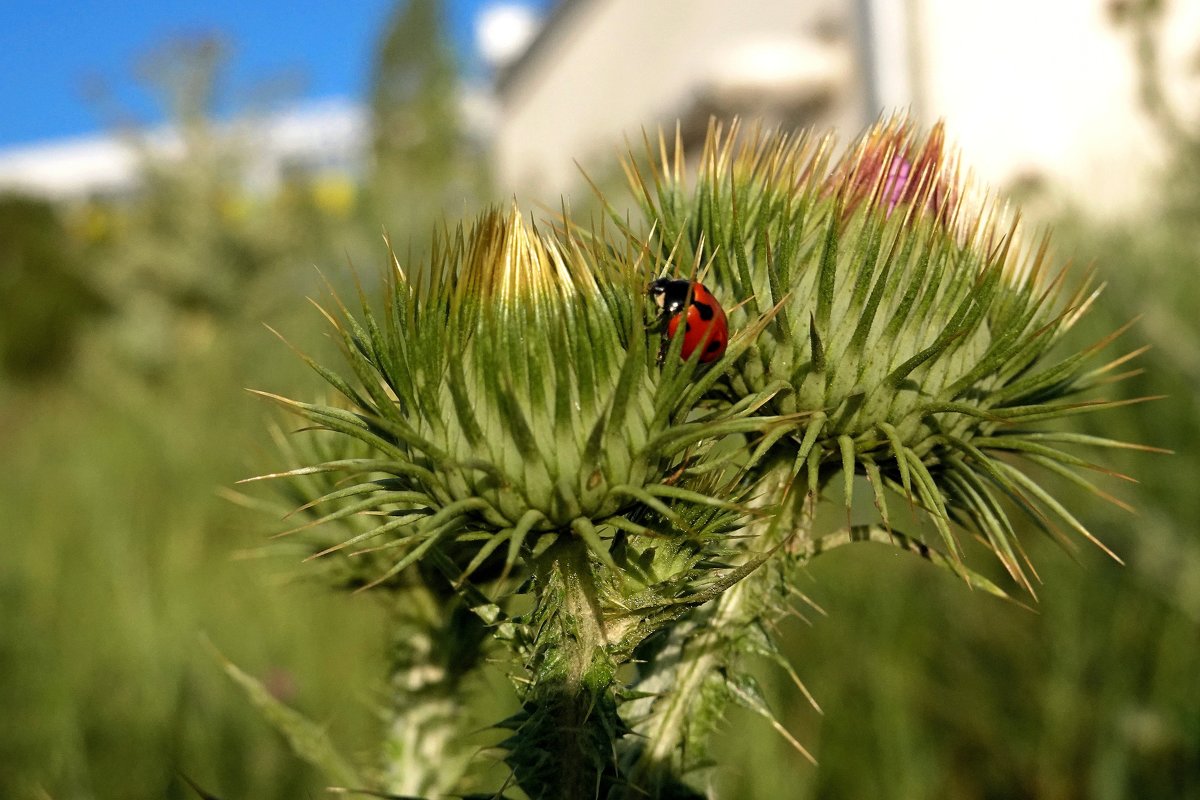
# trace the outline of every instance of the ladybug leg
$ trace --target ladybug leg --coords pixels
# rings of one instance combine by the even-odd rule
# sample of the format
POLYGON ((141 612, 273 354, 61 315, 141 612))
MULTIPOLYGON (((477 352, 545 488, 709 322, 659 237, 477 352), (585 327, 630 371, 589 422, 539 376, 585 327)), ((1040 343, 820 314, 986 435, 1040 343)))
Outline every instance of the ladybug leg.
POLYGON ((682 477, 684 473, 691 463, 691 450, 689 447, 685 452, 679 468, 663 480, 663 484, 668 486, 673 485, 682 477))
POLYGON ((671 315, 667 313, 663 313, 659 315, 655 324, 651 329, 660 336, 660 345, 657 356, 657 366, 661 368, 664 363, 670 343, 670 338, 668 334, 669 326, 671 315))

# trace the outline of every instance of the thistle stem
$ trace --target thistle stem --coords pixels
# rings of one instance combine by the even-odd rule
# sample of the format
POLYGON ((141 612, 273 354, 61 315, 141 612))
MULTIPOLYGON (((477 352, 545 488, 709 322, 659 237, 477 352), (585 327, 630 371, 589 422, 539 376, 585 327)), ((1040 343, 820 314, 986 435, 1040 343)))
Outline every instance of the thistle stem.
POLYGON ((638 690, 657 696, 658 702, 648 699, 654 707, 638 730, 645 742, 629 777, 632 785, 647 788, 673 780, 685 770, 676 761, 684 751, 684 745, 689 738, 689 723, 695 724, 699 705, 712 694, 704 692, 705 685, 729 657, 725 647, 731 626, 752 623, 754 615, 747 612, 753 583, 759 578, 756 573, 736 584, 711 606, 698 611, 695 618, 672 631, 671 641, 656 660, 673 662, 673 666, 663 669, 654 664, 650 676, 638 684, 638 690))
POLYGON ((470 751, 460 743, 466 714, 459 685, 464 675, 479 661, 487 631, 479 619, 463 607, 451 607, 424 588, 415 587, 397 598, 397 612, 393 622, 389 680, 391 700, 383 745, 382 784, 387 794, 398 796, 438 796, 456 791, 470 759, 470 751))
POLYGON ((560 615, 564 630, 564 640, 567 667, 566 684, 581 689, 587 684, 589 672, 597 656, 602 655, 608 642, 596 587, 593 570, 586 544, 573 538, 558 545, 553 549, 552 568, 561 582, 563 594, 560 615))
POLYGON ((535 645, 534 682, 524 705, 522 722, 509 743, 509 762, 522 789, 534 800, 604 796, 599 788, 616 774, 612 756, 620 729, 613 689, 614 667, 607 650, 608 641, 595 580, 594 566, 584 541, 565 535, 539 559, 534 575, 540 591, 535 612, 538 634, 535 645))
POLYGON ((454 697, 437 692, 416 696, 405 692, 403 702, 397 702, 388 722, 383 747, 385 763, 384 786, 387 794, 397 796, 427 796, 440 795, 454 790, 466 767, 467 759, 461 754, 453 754, 453 748, 461 731, 462 706, 454 697))
MULTIPOLYGON (((643 742, 629 775, 631 784, 644 788, 662 787, 690 770, 678 760, 687 752, 701 762, 706 738, 722 715, 730 696, 725 692, 705 691, 712 681, 722 681, 722 671, 734 667, 741 651, 738 642, 749 627, 760 624, 775 605, 772 596, 785 578, 786 556, 781 553, 722 594, 715 602, 697 610, 691 619, 672 630, 669 642, 652 662, 636 689, 651 696, 634 703, 630 716, 645 720, 637 728, 643 742)), ((753 541, 756 550, 768 550, 789 537, 809 538, 813 521, 812 506, 801 493, 786 511, 785 524, 765 524, 753 541)), ((779 492, 792 481, 781 471, 774 482, 779 492)))

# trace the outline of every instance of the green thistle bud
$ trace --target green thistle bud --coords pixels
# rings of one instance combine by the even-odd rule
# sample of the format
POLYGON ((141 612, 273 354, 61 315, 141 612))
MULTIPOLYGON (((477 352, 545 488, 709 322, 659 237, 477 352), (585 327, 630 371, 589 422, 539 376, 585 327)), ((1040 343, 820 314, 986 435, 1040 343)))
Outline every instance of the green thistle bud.
POLYGON ((1088 462, 1059 448, 1064 444, 1126 446, 1099 438, 1034 431, 1031 424, 1112 404, 1071 400, 1099 383, 1125 358, 1094 368, 1089 361, 1102 344, 1055 359, 1050 354, 1095 297, 1087 282, 1068 293, 1065 271, 1052 268, 1045 241, 1026 244, 1012 215, 994 201, 977 200, 944 144, 941 126, 921 138, 906 119, 881 121, 831 167, 832 139, 779 134, 743 136, 738 126, 711 127, 691 190, 680 146, 672 159, 660 141, 663 162, 646 175, 630 162, 627 171, 663 250, 710 265, 705 281, 728 304, 731 329, 743 329, 766 316, 770 320, 719 385, 729 401, 766 389, 774 393, 763 411, 796 420, 775 424, 753 453, 753 462, 791 471, 813 492, 841 473, 849 509, 856 475, 867 476, 885 525, 890 525, 885 488, 904 494, 927 512, 956 565, 960 554, 949 524, 954 521, 982 534, 1014 579, 1030 590, 1002 499, 1016 499, 1047 532, 1061 537, 1053 518, 1092 538, 1062 504, 1013 463, 1013 455, 1067 477, 1099 495, 1100 491, 1077 473, 1088 462))
POLYGON ((615 531, 649 532, 636 518, 650 508, 669 522, 679 519, 666 502, 676 499, 725 502, 675 485, 681 468, 702 468, 718 437, 761 426, 746 410, 689 418, 697 400, 719 377, 718 369, 698 374, 695 362, 656 365, 658 335, 644 292, 647 276, 664 270, 662 263, 639 264, 636 249, 625 255, 568 233, 545 235, 526 225, 515 211, 485 214, 469 233, 439 239, 429 266, 410 277, 397 265, 386 287, 385 312, 377 315, 364 301, 360 322, 346 311, 335 324, 357 381, 353 383, 318 365, 312 364, 351 404, 352 410, 300 403, 271 396, 319 426, 351 436, 369 446, 371 457, 336 460, 281 475, 326 470, 361 476, 362 480, 319 498, 313 505, 340 504, 309 526, 364 512, 384 515, 377 523, 339 546, 400 552, 375 582, 384 581, 429 553, 451 556, 466 576, 500 553, 506 573, 536 543, 541 551, 558 535, 581 539, 603 563, 614 566, 606 541, 615 531))

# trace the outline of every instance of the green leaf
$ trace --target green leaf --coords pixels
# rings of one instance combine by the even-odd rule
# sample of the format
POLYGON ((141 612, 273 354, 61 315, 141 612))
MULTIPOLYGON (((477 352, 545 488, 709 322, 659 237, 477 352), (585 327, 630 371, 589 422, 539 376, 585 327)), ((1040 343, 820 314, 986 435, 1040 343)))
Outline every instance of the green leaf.
POLYGON ((281 734, 298 757, 319 770, 333 783, 345 787, 354 787, 366 785, 355 769, 336 749, 324 728, 277 699, 261 682, 243 671, 225 657, 210 644, 213 655, 217 658, 226 674, 243 690, 250 701, 263 715, 267 722, 281 734))
POLYGON ((835 300, 835 294, 839 243, 843 205, 842 198, 838 197, 829 212, 819 266, 817 301, 815 317, 818 327, 828 330, 832 310, 835 300))
POLYGON ((806 543, 798 555, 801 559, 809 559, 852 543, 869 542, 881 544, 911 553, 966 580, 969 585, 1005 600, 1013 601, 1011 597, 993 582, 964 566, 960 560, 951 558, 927 545, 918 538, 878 525, 857 525, 845 528, 806 543))
POLYGON ((773 729, 781 736, 801 755, 815 766, 817 761, 812 755, 779 721, 771 710, 755 679, 747 674, 726 674, 726 684, 736 702, 743 707, 766 719, 773 729))

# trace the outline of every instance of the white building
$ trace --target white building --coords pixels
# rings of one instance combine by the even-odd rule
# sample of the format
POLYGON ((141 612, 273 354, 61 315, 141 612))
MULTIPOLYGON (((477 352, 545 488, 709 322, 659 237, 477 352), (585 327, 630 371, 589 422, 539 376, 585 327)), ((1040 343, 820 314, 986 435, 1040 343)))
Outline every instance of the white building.
POLYGON ((710 114, 765 117, 768 122, 796 125, 817 121, 858 130, 866 116, 858 54, 860 35, 858 20, 845 0, 652 0, 562 0, 524 55, 500 75, 497 91, 500 106, 494 140, 499 184, 548 198, 579 184, 576 160, 589 170, 615 162, 614 155, 624 150, 625 136, 640 150, 642 127, 653 132, 660 124, 672 127, 678 118, 686 143, 701 140, 710 114))
MULTIPOLYGON (((495 148, 501 185, 546 199, 579 185, 575 159, 587 167, 610 162, 626 136, 638 144, 642 128, 682 121, 685 137, 699 135, 709 113, 759 115, 789 125, 836 126, 848 139, 884 112, 907 108, 928 124, 941 117, 980 178, 1002 188, 1034 180, 1099 213, 1121 212, 1143 201, 1162 150, 1139 107, 1136 96, 1137 73, 1129 34, 1111 23, 1116 0, 740 0, 563 0, 525 54, 501 74, 495 148)), ((1195 72, 1179 66, 1199 37, 1200 0, 1179 0, 1172 9, 1163 43, 1167 74, 1179 76, 1195 72)), ((1179 79, 1171 87, 1177 93, 1188 89, 1179 79)))

